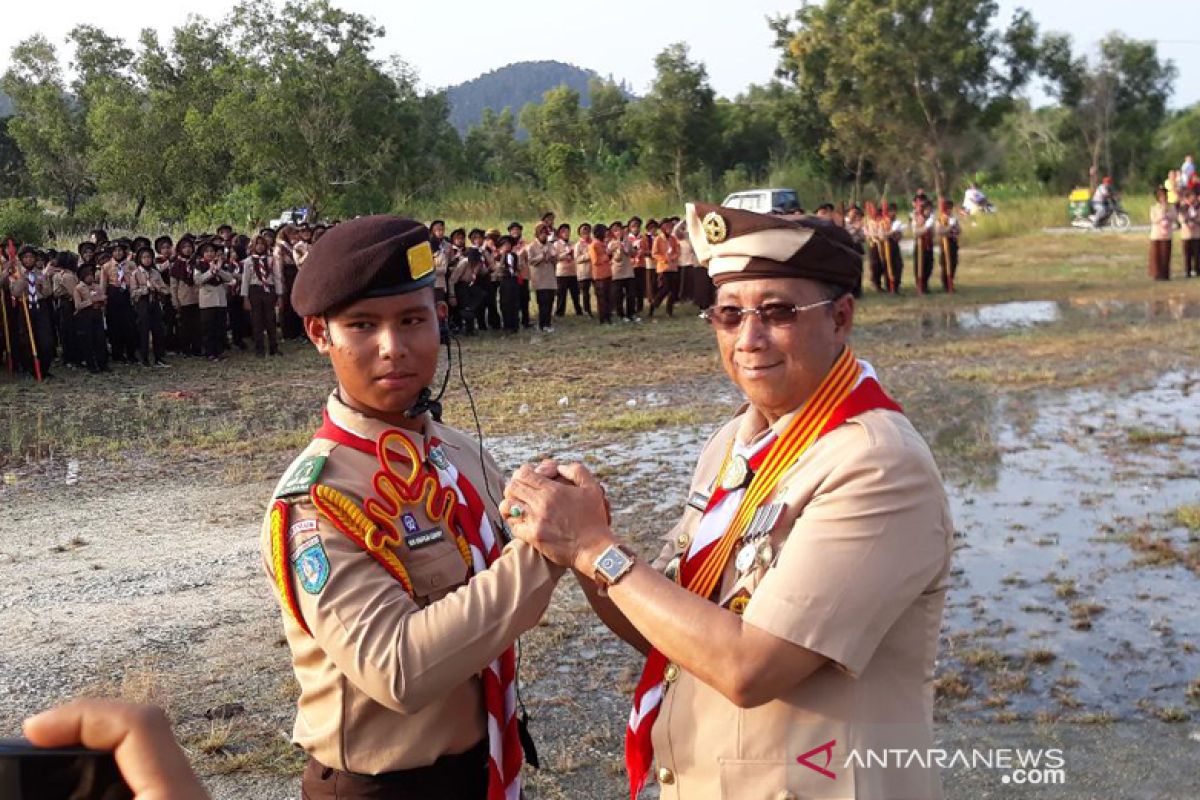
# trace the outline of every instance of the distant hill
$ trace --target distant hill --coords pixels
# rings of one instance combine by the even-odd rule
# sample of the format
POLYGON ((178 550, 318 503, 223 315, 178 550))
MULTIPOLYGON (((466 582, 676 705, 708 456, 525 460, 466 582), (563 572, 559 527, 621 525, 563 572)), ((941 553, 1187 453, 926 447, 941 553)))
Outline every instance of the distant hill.
POLYGON ((461 134, 465 134, 471 126, 479 122, 486 107, 498 113, 509 106, 516 115, 527 102, 540 102, 545 92, 564 84, 580 93, 582 106, 589 105, 588 81, 599 76, 593 71, 556 61, 530 61, 510 64, 482 75, 470 81, 448 88, 447 93, 450 106, 450 121, 461 134))
POLYGON ((11 99, 2 91, 0 91, 0 118, 11 116, 13 113, 13 104, 11 99))

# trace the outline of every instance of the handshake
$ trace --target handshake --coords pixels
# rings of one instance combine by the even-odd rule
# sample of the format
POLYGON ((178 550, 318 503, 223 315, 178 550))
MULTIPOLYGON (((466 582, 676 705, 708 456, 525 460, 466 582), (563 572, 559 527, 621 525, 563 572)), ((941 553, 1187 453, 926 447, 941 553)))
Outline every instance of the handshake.
POLYGON ((529 544, 551 562, 591 577, 595 560, 616 541, 611 529, 611 508, 604 488, 582 464, 546 460, 537 466, 524 465, 515 472, 507 485, 500 510, 513 537, 529 544))

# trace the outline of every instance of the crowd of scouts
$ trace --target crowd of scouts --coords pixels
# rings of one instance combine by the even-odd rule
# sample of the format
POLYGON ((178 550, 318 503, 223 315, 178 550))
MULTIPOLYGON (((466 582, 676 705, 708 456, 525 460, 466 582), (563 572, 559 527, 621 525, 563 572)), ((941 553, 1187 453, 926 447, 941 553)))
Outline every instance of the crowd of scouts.
POLYGON ((1149 211, 1150 233, 1149 276, 1155 280, 1169 280, 1171 275, 1172 243, 1177 230, 1180 236, 1185 278, 1200 277, 1200 179, 1192 156, 1188 154, 1179 170, 1172 170, 1162 185, 1156 188, 1156 198, 1149 211))
MULTIPOLYGON (((291 289, 311 247, 330 226, 304 224, 262 229, 252 238, 222 224, 213 235, 110 239, 99 228, 73 252, 40 249, 8 239, 3 242, 2 326, 8 368, 45 379, 54 363, 95 373, 110 371, 111 362, 165 368, 167 355, 224 360, 228 349, 253 350, 260 357, 280 355, 280 341, 304 337, 303 322, 290 305, 291 289)), ((516 332, 535 325, 542 333, 552 333, 554 320, 568 313, 594 318, 599 324, 637 323, 663 309, 668 317, 682 301, 704 310, 712 304, 715 291, 707 270, 699 264, 685 225, 678 217, 579 224, 556 223, 555 213, 547 211, 529 239, 516 221, 506 231, 458 228, 447 233, 444 220, 429 225, 438 299, 449 304, 448 330, 467 337, 482 331, 516 332)), ((959 221, 949 200, 936 209, 923 192, 917 192, 908 221, 899 220, 895 205, 838 207, 825 203, 814 213, 845 228, 866 253, 871 284, 880 292, 899 293, 905 269, 901 240, 909 231, 914 241, 910 256, 917 292, 927 293, 936 264, 944 291, 953 291, 958 262, 959 221)))

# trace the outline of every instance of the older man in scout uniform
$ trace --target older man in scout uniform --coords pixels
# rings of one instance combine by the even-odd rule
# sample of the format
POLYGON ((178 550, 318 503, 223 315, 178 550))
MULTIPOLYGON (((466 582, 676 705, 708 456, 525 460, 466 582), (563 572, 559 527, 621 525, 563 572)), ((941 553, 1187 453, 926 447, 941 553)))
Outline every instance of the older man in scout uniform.
POLYGON ((849 346, 863 254, 842 229, 818 219, 793 220, 698 204, 687 209, 690 236, 718 286, 716 304, 706 311, 726 371, 749 402, 704 445, 692 483, 687 506, 658 561, 649 565, 620 544, 609 526, 602 489, 581 465, 524 467, 514 476, 502 505, 515 535, 576 570, 596 612, 613 630, 648 656, 627 730, 627 764, 635 798, 653 766, 664 800, 723 798, 939 798, 942 790, 936 769, 870 767, 867 752, 887 748, 926 751, 932 746, 932 675, 950 563, 952 528, 940 474, 924 441, 849 346), (865 767, 849 757, 856 750, 865 767))
POLYGON ((279 483, 262 528, 263 562, 276 590, 300 690, 294 740, 310 754, 302 785, 303 798, 442 798, 446 800, 510 800, 519 796, 522 747, 516 703, 514 640, 541 618, 561 571, 523 543, 507 544, 497 505, 504 483, 499 469, 471 438, 436 421, 437 403, 430 398, 445 307, 434 299, 434 258, 425 226, 400 217, 374 216, 335 226, 315 245, 294 286, 293 301, 310 339, 332 363, 339 384, 327 401, 322 428, 279 483))

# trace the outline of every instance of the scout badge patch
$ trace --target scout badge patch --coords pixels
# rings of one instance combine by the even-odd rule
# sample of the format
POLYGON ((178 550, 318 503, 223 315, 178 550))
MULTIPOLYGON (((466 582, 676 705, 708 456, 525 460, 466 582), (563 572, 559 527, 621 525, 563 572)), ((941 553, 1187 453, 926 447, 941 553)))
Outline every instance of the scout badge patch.
POLYGON ((302 459, 288 475, 277 491, 275 497, 280 498, 298 495, 307 494, 320 475, 327 460, 327 456, 315 456, 302 459))
POLYGON ((301 544, 297 549, 297 553, 293 559, 293 566, 299 578, 300 584, 304 591, 312 595, 320 594, 329 579, 330 571, 330 565, 329 560, 319 536, 314 536, 301 544))

